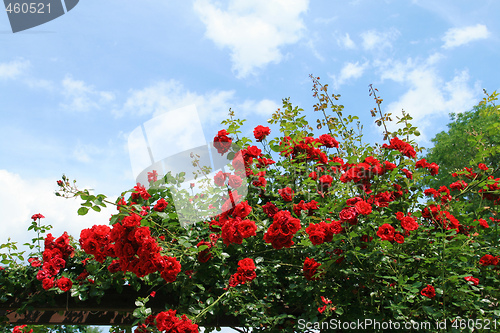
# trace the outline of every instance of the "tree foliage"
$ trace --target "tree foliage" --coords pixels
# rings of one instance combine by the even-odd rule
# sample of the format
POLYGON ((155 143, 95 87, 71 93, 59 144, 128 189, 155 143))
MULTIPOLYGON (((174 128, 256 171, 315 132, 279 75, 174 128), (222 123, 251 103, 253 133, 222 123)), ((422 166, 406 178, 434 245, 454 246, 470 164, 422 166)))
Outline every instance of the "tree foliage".
MULTIPOLYGON (((440 132, 431 140, 434 146, 428 150, 425 158, 438 164, 440 168, 439 173, 433 178, 429 180, 429 186, 433 188, 437 188, 451 184, 455 179, 452 174, 466 167, 471 167, 483 163, 487 165, 496 166, 500 165, 500 108, 494 103, 497 98, 497 94, 495 91, 492 95, 487 95, 479 105, 473 107, 473 109, 462 113, 454 113, 450 114, 451 121, 447 126, 449 130, 440 132)), ((476 210, 480 208, 481 202, 479 197, 470 192, 466 195, 470 202, 468 210, 476 210)), ((500 172, 497 171, 492 175, 499 178, 500 172)))

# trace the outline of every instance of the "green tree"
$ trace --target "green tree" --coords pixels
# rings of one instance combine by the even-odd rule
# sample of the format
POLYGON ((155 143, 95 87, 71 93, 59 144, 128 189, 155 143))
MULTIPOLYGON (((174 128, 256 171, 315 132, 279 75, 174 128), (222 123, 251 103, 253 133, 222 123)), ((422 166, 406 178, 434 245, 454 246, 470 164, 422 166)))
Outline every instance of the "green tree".
MULTIPOLYGON (((438 175, 430 180, 429 185, 431 187, 437 189, 441 186, 448 186, 457 180, 452 174, 466 167, 477 168, 479 163, 484 163, 491 166, 496 166, 500 165, 500 107, 494 104, 497 95, 496 92, 491 95, 487 95, 485 99, 471 110, 459 114, 453 113, 450 114, 451 121, 448 125, 448 131, 443 131, 439 133, 431 140, 435 146, 429 150, 425 157, 428 162, 435 162, 440 166, 438 175)), ((470 203, 469 210, 476 210, 481 203, 478 197, 469 196, 470 203)), ((494 177, 499 177, 500 173, 498 168, 493 172, 494 177)))

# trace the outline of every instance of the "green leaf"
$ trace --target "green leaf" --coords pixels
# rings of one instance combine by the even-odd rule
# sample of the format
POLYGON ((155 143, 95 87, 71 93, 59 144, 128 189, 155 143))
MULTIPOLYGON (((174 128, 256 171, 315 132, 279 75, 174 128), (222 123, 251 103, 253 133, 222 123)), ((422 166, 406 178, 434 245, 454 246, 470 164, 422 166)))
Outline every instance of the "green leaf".
POLYGON ((85 215, 87 214, 89 209, 86 207, 80 207, 78 210, 78 215, 85 215))

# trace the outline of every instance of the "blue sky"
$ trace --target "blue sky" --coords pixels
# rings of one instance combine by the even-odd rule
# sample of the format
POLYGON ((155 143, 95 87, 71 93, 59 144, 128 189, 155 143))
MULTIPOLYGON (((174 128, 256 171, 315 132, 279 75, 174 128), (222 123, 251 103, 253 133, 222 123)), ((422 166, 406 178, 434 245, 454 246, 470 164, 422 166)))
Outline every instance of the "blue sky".
POLYGON ((500 2, 493 0, 475 2, 460 0, 368 1, 244 0, 212 1, 102 0, 98 1, 81 1, 71 12, 40 26, 13 35, 6 13, 0 15, 0 136, 0 200, 3 213, 0 222, 0 243, 9 236, 22 243, 31 238, 26 232, 31 214, 43 213, 57 235, 66 230, 77 237, 82 228, 107 222, 107 214, 76 215, 78 202, 54 197, 55 182, 64 173, 84 186, 113 197, 135 185, 127 147, 127 137, 136 127, 158 115, 194 103, 197 108, 206 138, 213 138, 230 107, 242 118, 248 118, 247 135, 257 124, 264 124, 285 97, 306 110, 313 120, 310 74, 321 77, 323 83, 329 83, 331 91, 342 95, 341 102, 347 112, 360 116, 368 141, 380 141, 380 134, 368 112, 375 105, 368 95, 368 84, 374 84, 384 100, 383 111, 397 113, 403 109, 411 114, 422 133, 418 143, 431 148, 430 138, 446 128, 449 113, 469 110, 483 97, 482 88, 491 92, 500 88, 497 77, 499 70, 500 2))

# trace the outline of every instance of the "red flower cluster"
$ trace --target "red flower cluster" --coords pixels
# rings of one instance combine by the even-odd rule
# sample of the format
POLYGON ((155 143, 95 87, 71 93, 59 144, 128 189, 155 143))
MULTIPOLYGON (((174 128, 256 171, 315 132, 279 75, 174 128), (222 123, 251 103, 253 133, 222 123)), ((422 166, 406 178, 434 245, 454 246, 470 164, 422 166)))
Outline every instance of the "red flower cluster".
POLYGON ((395 231, 394 227, 389 224, 386 223, 379 227, 379 228, 377 232, 377 237, 378 235, 381 239, 382 240, 393 241, 394 239, 395 231))
POLYGON ((33 221, 36 221, 37 219, 46 218, 41 214, 40 213, 32 215, 31 219, 33 219, 33 221))
MULTIPOLYGON (((480 220, 479 218, 479 223, 482 227, 486 229, 487 228, 489 228, 489 226, 486 220, 485 220, 481 218, 480 220)), ((473 220, 476 221, 478 220, 473 220)))
POLYGON ((451 190, 461 190, 465 189, 468 185, 465 181, 461 180, 459 180, 459 181, 451 183, 449 186, 451 190))
POLYGON ((477 286, 479 283, 479 279, 477 278, 472 277, 474 276, 468 276, 463 278, 465 279, 465 280, 469 282, 473 282, 473 284, 477 286))
POLYGON ((422 210, 422 217, 432 222, 439 224, 443 226, 448 230, 455 229, 459 232, 461 226, 459 221, 449 212, 441 209, 441 205, 430 205, 422 210))
POLYGON ((362 215, 368 215, 372 212, 372 208, 371 204, 363 200, 358 200, 354 205, 355 208, 358 213, 362 215))
POLYGON ((319 142, 320 142, 322 146, 329 148, 338 148, 339 146, 339 144, 335 138, 328 134, 324 134, 319 137, 319 142))
POLYGON ((299 217, 301 216, 301 211, 306 210, 307 210, 308 216, 311 216, 313 213, 313 211, 319 209, 319 208, 317 204, 319 203, 314 200, 308 203, 305 203, 302 199, 298 204, 294 204, 293 206, 293 210, 296 216, 299 217))
POLYGON ((269 216, 267 217, 274 217, 274 215, 280 210, 271 202, 267 202, 266 204, 262 206, 263 211, 269 216))
POLYGON ((212 247, 212 243, 203 240, 198 243, 197 246, 199 249, 201 246, 205 246, 209 247, 203 250, 198 253, 198 261, 201 263, 206 263, 212 256, 212 252, 211 254, 210 250, 212 247))
POLYGON ((383 143, 382 148, 390 149, 394 149, 399 151, 405 156, 410 158, 414 158, 416 155, 416 153, 413 147, 409 144, 403 141, 396 137, 395 137, 390 140, 390 145, 384 144, 383 143))
MULTIPOLYGON (((321 296, 321 299, 324 304, 322 307, 318 307, 318 312, 322 314, 326 309, 329 304, 332 304, 332 301, 328 299, 323 296, 321 296)), ((333 310, 335 310, 335 307, 333 307, 333 310)))
POLYGON ((156 204, 154 205, 153 210, 159 212, 163 212, 166 208, 168 204, 165 200, 164 198, 160 198, 162 199, 158 200, 156 204))
POLYGON ((499 262, 499 258, 488 254, 486 254, 480 259, 479 263, 483 266, 497 266, 499 262))
POLYGON ((289 187, 286 187, 282 189, 277 190, 282 198, 285 202, 289 202, 292 201, 294 195, 294 191, 289 187))
POLYGON ((158 174, 156 170, 151 171, 153 172, 149 172, 147 173, 148 181, 149 182, 156 182, 158 178, 158 174))
POLYGON ((439 171, 439 165, 433 162, 434 163, 429 163, 425 160, 427 159, 422 159, 418 161, 417 161, 415 165, 416 169, 421 168, 427 168, 432 176, 437 175, 439 171))
POLYGON ((430 298, 432 298, 436 296, 435 290, 433 286, 431 285, 426 285, 428 286, 421 290, 421 295, 430 298))
POLYGON ((363 188, 366 193, 371 193, 370 189, 371 185, 370 180, 376 175, 382 175, 396 168, 396 165, 387 161, 385 161, 382 163, 376 159, 372 156, 368 156, 363 162, 355 164, 344 164, 342 168, 343 168, 344 172, 340 177, 340 181, 344 183, 352 182, 360 184, 363 188))
POLYGON ((270 134, 270 129, 269 127, 265 127, 261 125, 257 125, 259 126, 255 127, 254 131, 253 131, 255 139, 258 141, 256 142, 261 142, 264 138, 270 134))
POLYGON ((291 240, 301 227, 299 218, 294 218, 289 211, 283 210, 276 213, 273 218, 273 222, 268 229, 264 236, 264 241, 267 243, 271 243, 274 248, 279 250, 284 247, 289 248, 295 243, 291 240))
POLYGON ((433 196, 435 200, 440 200, 442 204, 451 201, 452 199, 450 192, 450 190, 445 186, 440 186, 440 187, 437 191, 433 188, 431 188, 424 190, 424 194, 427 196, 433 196))
POLYGON ((233 244, 242 244, 243 239, 253 236, 256 236, 256 232, 257 228, 255 222, 244 218, 248 216, 252 210, 247 201, 242 201, 232 208, 226 210, 218 216, 218 221, 214 220, 211 221, 211 230, 215 232, 218 230, 213 227, 217 224, 221 229, 221 235, 226 246, 233 244))
POLYGON ((401 212, 397 212, 396 214, 396 218, 401 221, 401 225, 403 229, 408 231, 412 231, 416 230, 419 226, 419 225, 413 217, 409 213, 407 217, 401 212))
POLYGON ((256 275, 255 271, 256 267, 253 260, 249 258, 245 258, 238 262, 238 267, 237 272, 230 277, 229 282, 229 287, 234 287, 241 284, 244 284, 255 279, 256 275))
MULTIPOLYGON (((46 291, 54 286, 54 278, 66 264, 66 261, 70 255, 74 252, 74 248, 69 243, 69 236, 65 231, 63 235, 56 239, 49 233, 45 239, 44 244, 45 246, 43 254, 43 262, 42 269, 39 270, 37 274, 37 279, 42 282, 42 286, 46 291)), ((68 291, 72 285, 71 280, 65 278, 61 278, 62 282, 57 286, 64 291, 68 291)))
POLYGON ((150 332, 149 326, 155 326, 159 332, 170 333, 199 333, 198 325, 192 323, 192 321, 185 315, 183 315, 179 318, 176 314, 176 310, 169 309, 171 310, 161 312, 155 316, 151 315, 147 318, 144 324, 138 326, 135 331, 137 333, 143 333, 150 332))
POLYGON ((499 205, 500 203, 500 194, 498 194, 500 191, 500 178, 495 178, 491 175, 487 178, 487 182, 486 185, 487 189, 482 189, 477 192, 481 194, 483 198, 484 199, 489 200, 495 202, 492 204, 499 205))
POLYGON ((116 272, 120 270, 126 272, 134 272, 139 278, 155 272, 161 272, 161 276, 168 282, 174 282, 181 269, 180 264, 175 257, 162 256, 160 253, 161 249, 158 245, 156 241, 151 235, 149 227, 140 227, 141 216, 133 213, 131 215, 124 217, 122 221, 114 224, 112 229, 106 226, 94 226, 90 229, 83 229, 80 236, 80 244, 85 252, 94 256, 97 261, 102 262, 108 257, 118 257, 108 267, 109 272, 116 272))
POLYGON ((214 137, 214 146, 217 150, 219 154, 223 155, 225 153, 229 150, 231 146, 232 140, 229 136, 228 138, 229 133, 224 129, 217 132, 219 133, 214 137))
POLYGON ((318 272, 318 268, 322 265, 321 264, 316 262, 313 258, 306 257, 306 258, 303 265, 303 272, 304 276, 307 280, 312 281, 321 279, 321 277, 319 276, 315 277, 315 274, 316 276, 318 272))
POLYGON ((147 200, 152 197, 151 196, 147 191, 144 186, 139 183, 137 183, 135 187, 134 185, 134 192, 131 193, 131 196, 132 200, 136 201, 140 198, 144 199, 142 200, 147 200))
POLYGON ((26 330, 27 326, 28 325, 22 325, 18 326, 15 326, 13 329, 12 333, 32 333, 33 331, 33 329, 31 329, 28 331, 26 330))
POLYGON ((315 160, 325 164, 328 162, 328 158, 326 154, 317 147, 320 146, 330 147, 339 146, 335 139, 327 134, 322 139, 309 137, 308 136, 297 142, 292 142, 291 137, 285 136, 279 145, 284 147, 280 154, 285 157, 292 156, 292 163, 301 163, 315 160))
POLYGON ((106 225, 95 225, 89 229, 82 229, 80 236, 80 244, 83 250, 88 254, 94 255, 95 260, 101 263, 105 260, 107 256, 115 257, 114 246, 110 242, 110 234, 111 228, 106 225))
POLYGON ((332 223, 328 223, 324 221, 317 224, 311 224, 306 228, 306 232, 309 236, 309 238, 314 245, 319 245, 325 242, 331 242, 334 234, 339 234, 343 230, 339 221, 333 221, 332 223))

